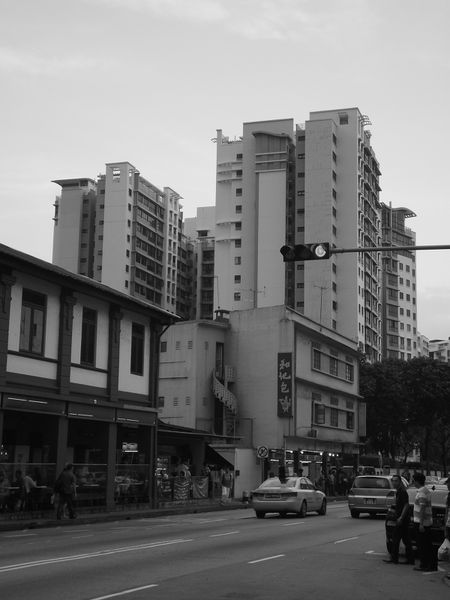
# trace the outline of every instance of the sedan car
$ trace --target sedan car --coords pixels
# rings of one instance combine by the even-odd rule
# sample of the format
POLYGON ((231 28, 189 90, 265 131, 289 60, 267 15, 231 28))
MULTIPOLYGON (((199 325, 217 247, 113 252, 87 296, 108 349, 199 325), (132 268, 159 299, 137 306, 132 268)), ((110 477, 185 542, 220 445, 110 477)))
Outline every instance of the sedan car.
MULTIPOLYGON (((363 475, 356 477, 348 494, 348 504, 352 518, 358 518, 361 513, 367 513, 371 516, 381 513, 386 514, 390 506, 394 503, 396 492, 392 483, 392 475, 363 475)), ((408 487, 408 482, 403 478, 401 479, 405 487, 408 487)))
POLYGON ((321 515, 325 515, 327 506, 325 494, 319 490, 314 485, 307 477, 288 477, 283 483, 278 477, 273 477, 266 480, 256 489, 251 493, 251 505, 255 512, 257 518, 264 518, 266 513, 279 513, 280 517, 284 517, 289 513, 295 513, 302 517, 304 517, 308 511, 315 511, 321 515))

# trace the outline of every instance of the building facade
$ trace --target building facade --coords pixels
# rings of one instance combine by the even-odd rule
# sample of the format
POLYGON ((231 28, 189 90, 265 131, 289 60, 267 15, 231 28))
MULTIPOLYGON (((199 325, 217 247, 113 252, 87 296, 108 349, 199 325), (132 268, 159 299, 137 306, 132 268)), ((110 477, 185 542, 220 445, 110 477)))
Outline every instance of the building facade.
MULTIPOLYGON (((416 357, 420 355, 417 313, 416 268, 415 251, 403 250, 383 253, 382 259, 383 289, 383 358, 398 358, 406 360, 416 357)), ((392 247, 399 246, 415 246, 416 242, 415 232, 405 226, 405 220, 416 216, 412 211, 404 207, 395 208, 382 204, 382 215, 383 245, 392 247)))
POLYGON ((372 362, 381 359, 382 342, 381 253, 332 254, 330 260, 283 264, 279 249, 284 245, 302 244, 324 241, 339 249, 381 245, 381 208, 379 200, 379 184, 380 168, 371 144, 371 135, 367 128, 371 122, 356 108, 313 112, 306 124, 294 126, 293 119, 248 123, 244 123, 242 137, 234 141, 217 131, 215 306, 229 311, 277 305, 284 303, 317 322, 357 342, 359 350, 372 362))
POLYGON ((161 339, 160 394, 160 417, 163 422, 194 427, 214 435, 207 443, 217 453, 231 463, 238 472, 236 493, 256 487, 267 474, 284 462, 293 473, 295 455, 298 469, 300 461, 306 473, 314 480, 319 478, 326 456, 330 464, 353 466, 357 463, 361 439, 365 437, 365 406, 358 394, 359 377, 358 344, 282 305, 231 312, 217 321, 201 321, 178 323, 166 331, 161 339), (268 454, 258 458, 257 451, 266 448, 268 454))
POLYGON ((446 340, 436 339, 430 340, 428 345, 429 353, 429 357, 441 362, 445 362, 450 363, 450 337, 446 340))
MULTIPOLYGON (((177 319, 171 314, 103 285, 2 245, 0 249, 1 296, 0 315, 0 471, 13 490, 17 471, 30 475, 38 485, 33 501, 37 510, 49 509, 55 478, 67 462, 74 463, 79 509, 101 506, 111 509, 122 503, 154 503, 156 497, 154 478, 157 438, 157 395, 159 340, 162 329, 177 319)), ((4 512, 15 511, 12 494, 2 497, 4 512)))
POLYGON ((188 252, 183 237, 183 219, 180 195, 169 187, 160 189, 144 178, 134 166, 127 162, 106 164, 105 174, 99 175, 96 181, 89 179, 62 179, 54 181, 61 187, 61 195, 56 198, 54 222, 53 263, 66 269, 92 278, 124 293, 161 307, 173 313, 179 312, 184 319, 190 315, 188 287, 190 283, 188 252))

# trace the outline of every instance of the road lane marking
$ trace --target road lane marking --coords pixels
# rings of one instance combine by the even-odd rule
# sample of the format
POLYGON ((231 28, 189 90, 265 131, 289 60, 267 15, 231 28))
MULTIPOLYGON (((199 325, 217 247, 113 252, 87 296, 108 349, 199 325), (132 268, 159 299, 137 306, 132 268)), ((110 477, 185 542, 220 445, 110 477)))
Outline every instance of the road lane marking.
POLYGON ((119 592, 90 599, 91 600, 105 600, 127 594, 148 589, 155 587, 159 587, 158 586, 157 584, 149 584, 149 585, 133 588, 119 592))
POLYGON ((281 526, 289 527, 298 525, 303 524, 306 522, 304 521, 296 521, 298 522, 286 523, 282 524, 281 526))
POLYGON ((199 519, 198 522, 202 524, 209 523, 219 522, 227 520, 228 519, 222 518, 218 518, 216 519, 199 519))
POLYGON ((284 554, 278 554, 280 555, 276 555, 255 560, 247 562, 249 563, 247 564, 255 564, 261 562, 270 560, 278 558, 283 557, 286 555, 284 554))
POLYGON ((210 535, 209 537, 213 538, 218 537, 231 535, 241 533, 238 531, 230 531, 232 532, 227 532, 223 533, 215 534, 210 535))
POLYGON ((111 549, 101 550, 94 552, 83 554, 58 557, 8 565, 2 566, 0 568, 0 573, 14 571, 39 566, 54 564, 99 557, 133 551, 150 549, 193 541, 192 539, 177 539, 175 540, 156 542, 133 546, 129 546, 111 549))
POLYGON ((380 552, 376 552, 373 550, 368 550, 370 551, 366 551, 365 554, 375 555, 379 555, 384 556, 386 555, 386 553, 380 552))
POLYGON ((22 538, 26 537, 35 536, 38 534, 34 533, 21 533, 19 534, 5 535, 2 537, 9 538, 22 538))
POLYGON ((334 542, 334 544, 339 544, 348 541, 354 540, 359 538, 359 536, 354 536, 356 537, 352 537, 339 540, 334 542))
POLYGON ((94 534, 86 534, 84 535, 74 536, 73 535, 71 539, 80 539, 89 537, 93 537, 94 534))

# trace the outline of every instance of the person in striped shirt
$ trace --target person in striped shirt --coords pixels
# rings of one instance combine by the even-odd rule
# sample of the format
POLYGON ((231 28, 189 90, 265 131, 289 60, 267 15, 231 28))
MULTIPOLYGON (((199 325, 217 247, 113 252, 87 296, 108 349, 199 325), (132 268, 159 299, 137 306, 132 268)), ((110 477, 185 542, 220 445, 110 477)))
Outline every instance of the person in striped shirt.
POLYGON ((416 536, 419 559, 419 566, 414 567, 415 570, 424 571, 437 571, 437 557, 434 556, 431 534, 431 528, 433 520, 432 513, 431 492, 425 485, 425 474, 416 472, 413 476, 413 482, 417 490, 414 501, 413 512, 413 518, 416 536))

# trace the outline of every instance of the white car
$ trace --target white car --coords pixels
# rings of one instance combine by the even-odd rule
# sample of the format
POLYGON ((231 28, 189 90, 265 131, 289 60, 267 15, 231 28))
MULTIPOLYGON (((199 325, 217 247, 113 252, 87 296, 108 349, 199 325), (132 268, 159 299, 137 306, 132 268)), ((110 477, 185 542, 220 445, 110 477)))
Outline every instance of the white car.
POLYGON ((308 478, 295 476, 286 478, 285 482, 281 482, 278 477, 273 477, 266 480, 256 489, 251 492, 251 506, 255 511, 257 518, 264 518, 266 513, 279 513, 280 517, 284 517, 289 513, 295 513, 302 517, 304 517, 308 511, 316 511, 320 515, 326 515, 327 502, 325 494, 314 485, 308 478))

